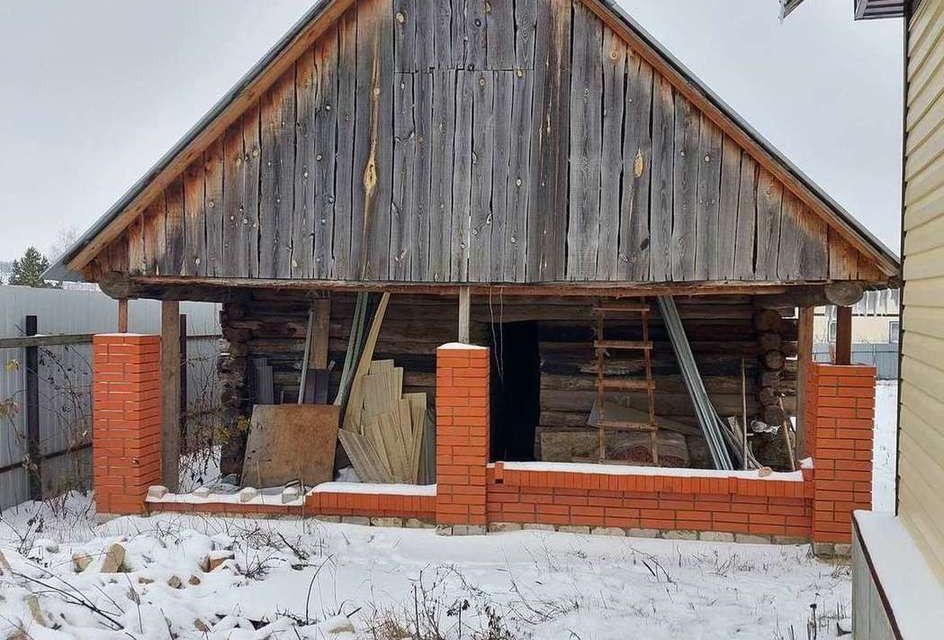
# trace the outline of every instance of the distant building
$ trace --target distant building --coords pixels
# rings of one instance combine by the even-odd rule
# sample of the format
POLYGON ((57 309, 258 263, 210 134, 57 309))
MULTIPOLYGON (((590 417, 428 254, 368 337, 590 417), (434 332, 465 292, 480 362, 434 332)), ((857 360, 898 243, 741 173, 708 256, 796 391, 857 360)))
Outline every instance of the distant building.
MULTIPOLYGON (((900 324, 900 289, 889 289, 878 291, 867 291, 862 299, 853 308, 853 343, 882 344, 897 344, 899 340, 900 324)), ((832 306, 816 308, 814 323, 814 344, 835 344, 837 327, 836 308, 832 306)))

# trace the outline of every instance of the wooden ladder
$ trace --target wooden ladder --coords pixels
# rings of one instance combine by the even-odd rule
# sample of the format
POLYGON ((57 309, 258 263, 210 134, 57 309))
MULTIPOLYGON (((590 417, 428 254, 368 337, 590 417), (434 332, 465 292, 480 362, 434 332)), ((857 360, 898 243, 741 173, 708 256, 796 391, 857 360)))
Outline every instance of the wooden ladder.
POLYGON ((655 413, 655 385, 652 374, 652 344, 649 334, 649 321, 650 307, 644 298, 638 303, 631 304, 615 302, 601 303, 592 309, 596 321, 594 346, 596 357, 597 378, 596 382, 598 415, 597 424, 599 435, 599 458, 601 462, 606 460, 606 431, 611 430, 645 432, 650 434, 653 464, 658 466, 659 460, 657 434, 658 429, 655 413), (605 412, 605 403, 608 392, 646 390, 648 395, 648 406, 649 422, 644 422, 608 419, 605 412), (644 357, 645 367, 645 380, 631 379, 606 375, 606 363, 611 351, 641 351, 644 357), (605 327, 608 317, 639 317, 642 329, 642 341, 612 340, 606 338, 605 327))

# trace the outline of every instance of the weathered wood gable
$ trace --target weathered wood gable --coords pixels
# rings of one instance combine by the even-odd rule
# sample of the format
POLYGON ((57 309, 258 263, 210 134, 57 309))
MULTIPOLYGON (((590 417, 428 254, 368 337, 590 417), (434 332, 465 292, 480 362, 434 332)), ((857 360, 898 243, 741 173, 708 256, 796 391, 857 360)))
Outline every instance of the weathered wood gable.
POLYGON ((94 278, 113 271, 135 275, 378 281, 534 283, 558 281, 630 282, 888 280, 873 260, 854 247, 844 230, 832 227, 696 105, 588 6, 593 0, 360 0, 349 8, 89 265, 85 274, 94 278))

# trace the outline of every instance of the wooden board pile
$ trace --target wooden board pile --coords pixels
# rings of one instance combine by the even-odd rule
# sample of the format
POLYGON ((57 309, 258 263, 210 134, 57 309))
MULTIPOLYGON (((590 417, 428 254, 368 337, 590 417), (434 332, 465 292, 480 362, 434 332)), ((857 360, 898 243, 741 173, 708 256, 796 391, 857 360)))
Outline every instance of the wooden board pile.
POLYGON ((339 437, 361 481, 368 482, 416 484, 420 476, 422 445, 427 422, 427 399, 424 393, 402 393, 403 368, 394 366, 393 360, 371 361, 368 371, 354 380, 339 437))

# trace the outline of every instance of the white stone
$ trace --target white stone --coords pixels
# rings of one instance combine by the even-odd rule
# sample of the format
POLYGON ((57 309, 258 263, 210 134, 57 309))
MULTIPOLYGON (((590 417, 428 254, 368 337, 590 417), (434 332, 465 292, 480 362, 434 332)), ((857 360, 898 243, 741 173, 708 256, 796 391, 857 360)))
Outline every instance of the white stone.
POLYGON ((558 531, 565 533, 580 534, 590 534, 590 526, 566 525, 562 525, 558 527, 558 531))
POLYGON ((596 527, 591 530, 592 535, 598 535, 611 536, 622 537, 626 536, 626 532, 624 529, 617 527, 596 527))
POLYGON ((147 497, 151 499, 159 500, 166 496, 169 492, 168 488, 164 486, 158 485, 153 485, 148 488, 147 497))
POLYGON ((259 494, 258 490, 253 487, 245 487, 239 491, 238 496, 241 503, 249 502, 256 498, 259 494))
POLYGON ((526 523, 521 527, 525 530, 544 531, 548 531, 552 532, 555 531, 555 527, 551 524, 537 523, 526 523))
POLYGON ((517 523, 503 522, 493 522, 488 525, 488 532, 501 533, 518 531, 522 530, 522 525, 517 523))
POLYGON ((758 544, 770 544, 771 540, 770 536, 766 536, 753 534, 749 534, 735 533, 735 541, 739 543, 758 544))
POLYGON ((452 530, 452 535, 462 536, 463 535, 483 535, 487 533, 487 528, 483 525, 453 525, 452 530))
POLYGON ((703 541, 716 542, 734 542, 735 538, 733 533, 727 532, 704 531, 699 534, 699 539, 703 541))
POLYGON ((698 532, 693 530, 665 530, 662 534, 662 538, 669 540, 698 540, 698 532))
POLYGON ((209 488, 202 485, 193 491, 193 495, 200 498, 207 498, 210 496, 211 492, 209 488))
POLYGON ((341 516, 341 523, 354 524, 366 526, 370 526, 370 520, 368 517, 358 516, 341 516))
POLYGON ((282 504, 286 504, 297 500, 302 497, 302 492, 300 487, 293 485, 294 486, 285 487, 282 492, 281 497, 282 504))
POLYGON ((370 524, 373 526, 378 527, 399 528, 403 526, 403 521, 401 518, 391 517, 374 517, 370 519, 370 524))
POLYGON ((656 529, 635 528, 631 528, 627 531, 627 535, 631 537, 644 538, 657 538, 661 537, 660 531, 656 529))
POLYGON ((327 620, 321 625, 324 632, 329 635, 352 634, 355 632, 355 628, 349 619, 345 616, 339 616, 327 620))
POLYGON ((432 529, 436 528, 436 525, 416 518, 407 518, 404 523, 404 527, 408 528, 419 529, 432 529))

